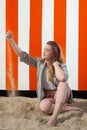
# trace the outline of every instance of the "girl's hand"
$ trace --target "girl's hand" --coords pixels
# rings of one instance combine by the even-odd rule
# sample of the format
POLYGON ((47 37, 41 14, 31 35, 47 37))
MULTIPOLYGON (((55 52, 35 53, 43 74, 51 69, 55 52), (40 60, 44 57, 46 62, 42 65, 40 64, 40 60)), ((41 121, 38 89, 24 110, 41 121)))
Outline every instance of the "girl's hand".
POLYGON ((57 61, 56 60, 53 64, 54 68, 56 66, 54 65, 59 65, 61 64, 57 61))
POLYGON ((13 38, 13 35, 11 31, 8 31, 6 35, 6 38, 10 40, 11 39, 13 38))

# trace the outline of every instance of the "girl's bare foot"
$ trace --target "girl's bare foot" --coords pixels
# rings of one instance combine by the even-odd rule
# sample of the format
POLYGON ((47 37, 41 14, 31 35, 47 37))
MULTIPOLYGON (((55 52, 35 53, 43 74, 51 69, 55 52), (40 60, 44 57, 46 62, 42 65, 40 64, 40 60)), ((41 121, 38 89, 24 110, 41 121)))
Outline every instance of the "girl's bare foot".
POLYGON ((56 126, 57 124, 57 120, 55 119, 50 119, 47 123, 47 125, 52 126, 56 126))

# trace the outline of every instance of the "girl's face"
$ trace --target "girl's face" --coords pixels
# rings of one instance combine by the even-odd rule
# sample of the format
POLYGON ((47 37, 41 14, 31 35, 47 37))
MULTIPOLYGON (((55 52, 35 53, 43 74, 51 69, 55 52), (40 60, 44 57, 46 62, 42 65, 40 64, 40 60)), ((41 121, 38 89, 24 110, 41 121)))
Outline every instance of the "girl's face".
POLYGON ((44 59, 48 60, 52 60, 53 58, 53 51, 51 46, 47 44, 46 44, 44 48, 43 57, 44 59))

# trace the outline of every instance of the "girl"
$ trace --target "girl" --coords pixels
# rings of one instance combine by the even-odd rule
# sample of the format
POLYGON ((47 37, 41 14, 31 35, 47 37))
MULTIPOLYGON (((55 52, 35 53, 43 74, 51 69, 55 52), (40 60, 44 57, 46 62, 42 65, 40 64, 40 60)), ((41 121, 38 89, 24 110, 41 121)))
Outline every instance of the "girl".
POLYGON ((29 65, 31 65, 37 68, 37 94, 39 103, 39 107, 41 111, 47 114, 52 114, 50 119, 47 123, 48 125, 55 126, 57 125, 57 121, 58 115, 60 112, 63 112, 71 110, 80 110, 80 108, 69 106, 64 106, 65 103, 71 103, 72 99, 72 93, 69 86, 67 82, 68 78, 67 68, 65 64, 64 63, 61 49, 59 45, 59 44, 54 41, 48 41, 45 46, 43 56, 43 58, 36 58, 32 57, 25 52, 20 48, 18 47, 13 38, 13 36, 12 32, 8 31, 6 37, 9 41, 9 42, 13 48, 16 54, 20 57, 20 61, 25 63, 29 65))

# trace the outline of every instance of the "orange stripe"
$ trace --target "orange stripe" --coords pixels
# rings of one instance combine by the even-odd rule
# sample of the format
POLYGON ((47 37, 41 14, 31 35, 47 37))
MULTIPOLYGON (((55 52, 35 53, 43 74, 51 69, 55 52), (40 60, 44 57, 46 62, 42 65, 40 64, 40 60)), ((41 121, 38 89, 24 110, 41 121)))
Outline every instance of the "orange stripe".
POLYGON ((87 90, 87 78, 86 80, 87 76, 87 67, 86 69, 87 65, 87 57, 86 59, 87 51, 87 45, 86 40, 87 42, 87 35, 86 37, 87 33, 87 0, 80 0, 79 3, 79 10, 80 8, 79 13, 79 73, 78 88, 80 90, 87 90))
POLYGON ((54 40, 58 42, 63 50, 64 56, 66 56, 66 0, 54 0, 54 40))
MULTIPOLYGON (((18 62, 17 57, 14 52, 12 48, 9 46, 9 43, 7 40, 6 45, 6 88, 7 90, 11 90, 14 85, 15 89, 18 89, 18 62), (10 47, 11 51, 9 55, 9 53, 10 49, 9 51, 9 47, 10 47), (14 81, 11 80, 14 79, 14 81)), ((14 33, 14 38, 17 43, 18 43, 18 0, 13 0, 15 1, 10 0, 6 0, 6 33, 9 29, 10 30, 14 33)))
MULTIPOLYGON (((29 52, 31 56, 38 57, 42 56, 41 55, 41 33, 42 29, 41 31, 42 21, 42 0, 34 1, 36 0, 31 0, 30 3, 30 52, 29 52)), ((35 90, 37 88, 36 83, 37 85, 36 76, 36 69, 32 67, 30 67, 30 72, 29 70, 30 74, 30 81, 29 79, 30 83, 30 90, 35 90)))

